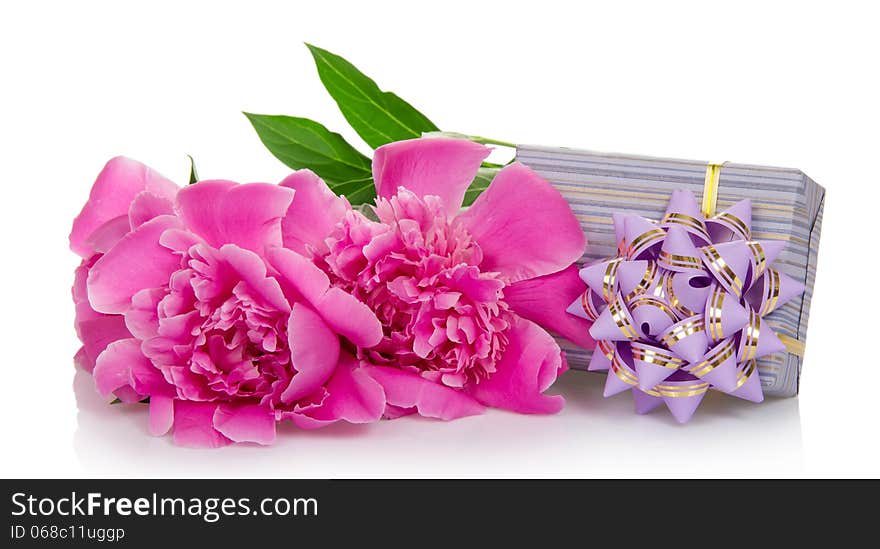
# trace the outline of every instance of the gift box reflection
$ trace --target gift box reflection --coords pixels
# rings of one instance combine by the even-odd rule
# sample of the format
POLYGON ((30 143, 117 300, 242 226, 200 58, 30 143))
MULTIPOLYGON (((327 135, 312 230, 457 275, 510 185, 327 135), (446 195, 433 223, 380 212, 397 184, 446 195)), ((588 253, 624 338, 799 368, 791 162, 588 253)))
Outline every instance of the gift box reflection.
MULTIPOLYGON (((804 285, 804 293, 773 310, 762 320, 787 343, 789 350, 758 358, 757 365, 764 394, 779 396, 794 396, 797 392, 815 273, 824 195, 824 189, 798 170, 725 163, 718 179, 717 212, 723 212, 743 200, 750 199, 752 206, 750 240, 785 242, 773 266, 780 274, 804 285)), ((664 216, 670 196, 676 191, 689 191, 700 198, 707 180, 707 166, 705 162, 644 157, 532 146, 518 146, 517 158, 551 182, 567 198, 590 241, 583 263, 589 264, 618 255, 618 243, 614 230, 613 215, 622 212, 658 221, 664 216)), ((570 365, 576 369, 587 369, 592 353, 562 341, 570 365)))

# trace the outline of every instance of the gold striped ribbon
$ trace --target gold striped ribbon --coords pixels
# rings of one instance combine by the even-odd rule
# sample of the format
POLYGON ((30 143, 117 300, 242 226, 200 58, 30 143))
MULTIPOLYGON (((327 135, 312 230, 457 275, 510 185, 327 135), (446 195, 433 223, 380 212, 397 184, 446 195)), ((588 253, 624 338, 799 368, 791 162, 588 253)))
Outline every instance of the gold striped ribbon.
MULTIPOLYGON (((726 160, 721 162, 707 162, 702 201, 702 213, 707 219, 713 217, 716 212, 721 170, 726 163, 726 160)), ((804 357, 805 343, 799 340, 783 334, 777 334, 789 353, 800 357, 804 357)))
POLYGON ((786 348, 787 352, 788 352, 802 358, 804 356, 805 348, 805 344, 804 342, 781 333, 777 333, 777 336, 786 348))
POLYGON ((721 170, 726 161, 720 162, 708 162, 706 169, 702 205, 702 213, 706 218, 710 218, 714 216, 716 212, 718 191, 720 179, 721 170))

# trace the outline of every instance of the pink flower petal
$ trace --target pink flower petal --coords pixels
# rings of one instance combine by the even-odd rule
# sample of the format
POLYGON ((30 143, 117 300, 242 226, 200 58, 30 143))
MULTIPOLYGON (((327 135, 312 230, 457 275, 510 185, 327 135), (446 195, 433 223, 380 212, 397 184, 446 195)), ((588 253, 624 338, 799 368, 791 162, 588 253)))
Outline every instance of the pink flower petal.
POLYGON ((524 319, 520 319, 508 332, 509 342, 504 354, 496 366, 496 371, 487 378, 469 386, 470 393, 483 404, 522 413, 532 413, 543 414, 559 412, 565 404, 562 396, 551 396, 542 394, 565 369, 565 363, 558 345, 548 333, 532 322, 524 319))
POLYGON ((373 174, 378 196, 389 198, 397 193, 398 187, 403 186, 418 196, 434 195, 442 198, 448 214, 453 217, 461 207, 465 192, 476 174, 482 161, 489 155, 491 149, 464 139, 432 138, 422 138, 395 142, 380 147, 375 151, 373 161, 373 174))
POLYGON ((345 337, 358 346, 369 347, 378 344, 382 337, 382 327, 375 315, 368 307, 349 294, 338 288, 330 288, 328 276, 312 262, 296 252, 282 248, 273 248, 267 252, 269 262, 280 274, 279 279, 311 304, 335 332, 345 337))
POLYGON ((173 198, 158 195, 148 191, 144 191, 135 196, 128 210, 128 220, 131 230, 160 215, 174 215, 173 198))
POLYGON ((75 315, 74 326, 78 337, 83 344, 74 359, 75 365, 90 373, 93 371, 97 358, 110 342, 131 337, 123 318, 119 315, 107 315, 94 311, 88 301, 87 279, 89 270, 99 256, 95 256, 88 260, 83 260, 75 271, 72 297, 75 304, 75 315))
POLYGON ((484 407, 476 400, 463 392, 424 378, 417 374, 390 367, 368 365, 364 367, 365 371, 383 387, 388 404, 401 408, 417 407, 419 415, 447 420, 484 413, 484 407))
POLYGON ((523 165, 516 163, 502 169, 490 185, 458 219, 468 229, 483 251, 482 271, 497 270, 514 282, 556 272, 565 268, 581 257, 587 242, 578 222, 564 198, 545 180, 523 165))
POLYGON ((363 347, 371 347, 377 345, 381 340, 383 336, 382 326, 375 314, 363 303, 339 288, 330 288, 316 305, 317 309, 330 327, 356 345, 363 347))
POLYGON ((263 305, 267 305, 276 310, 286 312, 290 312, 290 306, 277 280, 273 277, 267 276, 266 264, 260 256, 253 252, 233 244, 227 244, 220 248, 220 257, 225 259, 252 291, 257 293, 252 297, 260 297, 263 301, 263 305))
POLYGON ((71 295, 75 305, 84 302, 88 303, 87 279, 90 268, 99 257, 95 256, 87 260, 82 260, 74 272, 74 283, 71 289, 71 295))
POLYGON ((288 290, 292 290, 294 298, 302 297, 314 305, 319 302, 330 286, 330 281, 326 274, 310 260, 296 252, 283 248, 273 248, 266 251, 266 256, 269 263, 279 274, 279 280, 288 290))
POLYGON ((144 397, 136 392, 136 391, 129 386, 123 386, 114 391, 114 396, 118 399, 123 403, 135 403, 141 401, 144 397))
POLYGON ((188 255, 191 248, 195 246, 206 245, 204 240, 192 232, 186 229, 181 228, 179 229, 171 229, 166 231, 161 235, 160 244, 165 247, 173 251, 183 254, 188 255))
POLYGON ((295 197, 282 221, 283 246, 305 255, 310 255, 309 246, 318 253, 327 253, 327 246, 324 241, 330 234, 335 226, 351 208, 347 201, 333 193, 319 177, 309 170, 299 170, 282 181, 279 185, 295 190, 295 197))
POLYGON ((86 239, 86 244, 97 254, 103 254, 107 252, 127 234, 130 232, 131 228, 127 216, 119 216, 106 222, 92 232, 90 236, 86 239))
POLYGON ((218 248, 225 244, 234 244, 261 254, 267 246, 282 246, 281 221, 293 199, 294 191, 285 187, 263 183, 239 184, 227 181, 201 181, 182 189, 177 195, 177 210, 185 226, 204 239, 211 245, 218 248))
POLYGON ((73 359, 75 367, 83 370, 87 372, 93 371, 94 367, 94 361, 90 361, 85 355, 85 350, 84 346, 81 346, 75 354, 73 359))
POLYGON ((160 236, 165 230, 179 226, 177 218, 170 216, 159 216, 139 227, 127 235, 112 249, 98 260, 89 272, 87 283, 89 299, 92 307, 96 311, 111 314, 122 314, 130 307, 132 296, 140 290, 167 285, 170 274, 180 266, 180 258, 159 243, 160 236))
POLYGON ((173 387, 167 383, 159 370, 142 354, 140 341, 132 338, 118 340, 110 344, 98 357, 93 374, 98 391, 105 397, 122 388, 131 388, 141 398, 154 395, 163 396, 172 396, 174 392, 173 387))
POLYGON ((589 349, 595 348, 595 342, 589 334, 590 322, 566 312, 566 308, 585 291, 586 287, 578 275, 578 267, 574 265, 555 273, 518 282, 509 286, 504 289, 505 300, 517 314, 565 337, 579 346, 589 349))
POLYGON ((259 405, 227 404, 220 404, 214 413, 213 420, 214 428, 227 438, 235 442, 251 442, 263 445, 269 445, 274 443, 276 438, 275 417, 272 411, 259 405))
POLYGON ((110 343, 122 339, 131 337, 131 334, 127 328, 123 317, 119 315, 105 315, 94 312, 89 306, 88 301, 77 305, 78 318, 75 325, 78 336, 83 343, 82 349, 78 356, 77 365, 90 373, 94 368, 98 357, 110 343), (79 318, 81 309, 88 309, 92 314, 87 318, 79 318))
POLYGON ((382 386, 364 371, 354 357, 346 354, 341 360, 339 366, 327 386, 328 397, 324 404, 331 416, 353 423, 367 423, 377 421, 381 418, 386 403, 385 394, 382 386))
POLYGON ((110 160, 101 171, 92 187, 88 201, 74 221, 70 237, 70 246, 73 251, 83 257, 88 257, 95 251, 87 242, 92 233, 106 222, 117 217, 127 215, 130 205, 137 194, 145 190, 162 197, 173 199, 178 189, 175 184, 150 168, 136 161, 123 157, 117 157, 110 160))
POLYGON ((116 341, 108 345, 106 349, 98 356, 93 374, 97 390, 103 397, 109 397, 117 389, 129 385, 131 361, 146 360, 140 351, 140 346, 137 340, 130 338, 116 341))
MULTIPOLYGON (((130 385, 134 391, 141 395, 152 397, 166 396, 168 397, 176 395, 175 388, 166 380, 162 373, 150 360, 145 358, 142 360, 136 355, 132 360, 130 370, 129 379, 130 385)), ((137 343, 141 354, 138 356, 143 356, 140 342, 137 343)))
POLYGON ((229 445, 232 441, 214 428, 214 415, 218 407, 217 403, 205 402, 196 402, 176 399, 174 403, 173 416, 174 420, 173 431, 173 439, 176 445, 195 448, 214 448, 229 445))
POLYGON ((173 424, 174 416, 173 412, 174 408, 174 399, 169 397, 155 396, 150 398, 149 409, 149 432, 155 436, 160 436, 166 434, 171 428, 173 424))
POLYGON ((411 408, 404 408, 391 405, 387 404, 384 412, 383 417, 387 419, 396 419, 400 417, 403 417, 417 413, 417 409, 413 407, 411 408))
POLYGON ((132 297, 131 306, 124 316, 125 325, 134 337, 144 341, 159 336, 159 320, 157 312, 157 308, 162 299, 168 294, 167 290, 162 288, 150 288, 138 292, 132 297))
POLYGON ((336 421, 342 420, 352 423, 368 423, 378 421, 382 416, 385 406, 385 394, 382 386, 362 369, 358 367, 358 361, 350 355, 344 354, 326 387, 327 395, 321 405, 293 416, 294 423, 303 428, 310 429, 320 427, 336 421))
POLYGON ((309 307, 297 302, 293 307, 288 324, 288 337, 292 363, 297 372, 281 396, 282 402, 287 403, 295 402, 313 392, 330 378, 339 361, 340 347, 338 338, 326 324, 320 316, 309 307))

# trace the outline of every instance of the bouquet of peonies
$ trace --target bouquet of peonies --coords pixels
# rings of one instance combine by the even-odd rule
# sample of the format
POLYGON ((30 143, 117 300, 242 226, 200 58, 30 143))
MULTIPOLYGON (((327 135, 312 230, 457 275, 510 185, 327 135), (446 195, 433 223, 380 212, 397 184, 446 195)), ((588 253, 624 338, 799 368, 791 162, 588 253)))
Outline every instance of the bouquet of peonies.
POLYGON ((272 443, 276 422, 288 420, 307 430, 341 420, 360 423, 412 414, 449 419, 480 413, 486 405, 527 413, 554 413, 563 407, 562 397, 542 394, 565 368, 564 356, 544 326, 588 345, 587 323, 552 305, 573 299, 581 289, 573 262, 581 256, 586 240, 565 200, 548 183, 520 164, 507 165, 467 211, 460 212, 463 196, 488 149, 471 141, 440 138, 396 142, 377 149, 373 169, 377 194, 373 219, 354 209, 310 170, 296 171, 278 185, 207 180, 181 188, 144 165, 125 158, 113 158, 98 176, 88 202, 74 222, 69 242, 82 259, 74 286, 77 331, 83 343, 76 364, 92 373, 99 392, 128 403, 149 399, 151 433, 172 432, 177 444, 216 447, 233 442, 272 443))
MULTIPOLYGON (((77 333, 82 342, 75 364, 93 375, 98 392, 115 401, 148 403, 151 434, 172 433, 176 444, 214 448, 234 442, 273 443, 280 420, 311 430, 338 421, 364 423, 414 414, 447 420, 478 414, 490 406, 522 413, 558 413, 564 398, 545 394, 567 364, 554 335, 586 350, 596 347, 589 330, 604 342, 596 364, 633 341, 655 351, 660 330, 642 330, 625 337, 609 327, 620 318, 566 312, 572 302, 581 303, 585 288, 576 265, 588 244, 578 220, 559 191, 525 165, 488 163, 489 145, 510 146, 495 140, 441 132, 429 119, 393 93, 385 92, 345 59, 309 45, 323 83, 352 127, 374 151, 372 160, 315 120, 285 116, 246 114, 269 151, 295 171, 278 184, 198 180, 193 164, 188 185, 181 187, 138 162, 122 157, 111 159, 95 180, 89 199, 73 223, 69 246, 82 258, 73 286, 77 333)), ((673 372, 639 364, 632 384, 649 394, 673 372)), ((680 358, 674 345, 661 349, 687 375, 700 377, 687 361, 703 360, 708 343, 680 358)), ((602 279, 585 276, 595 294, 601 287, 602 279)), ((725 370, 736 381, 736 362, 725 370)))

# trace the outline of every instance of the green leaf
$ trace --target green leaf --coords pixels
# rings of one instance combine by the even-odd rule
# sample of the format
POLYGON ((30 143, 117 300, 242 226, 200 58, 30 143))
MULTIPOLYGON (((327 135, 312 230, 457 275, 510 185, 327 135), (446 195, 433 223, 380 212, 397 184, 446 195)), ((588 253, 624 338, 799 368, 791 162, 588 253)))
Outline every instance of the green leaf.
POLYGON ((189 179, 188 184, 191 185, 199 181, 199 178, 197 173, 196 166, 194 160, 192 156, 187 154, 187 158, 189 159, 190 163, 190 168, 189 179))
POLYGON ((340 183, 331 187, 336 194, 345 196, 353 206, 368 203, 372 203, 376 196, 375 187, 372 177, 371 177, 340 183))
POLYGON ((308 168, 321 177, 336 194, 345 194, 352 204, 359 204, 362 197, 374 193, 372 179, 371 160, 353 147, 338 134, 330 131, 322 125, 309 119, 279 115, 265 115, 245 113, 264 144, 272 154, 289 167, 296 169, 308 168))
POLYGON ((480 168, 472 183, 467 190, 464 197, 464 206, 470 206, 482 192, 486 190, 499 170, 494 168, 480 168))
POLYGON ((342 57, 312 45, 306 44, 312 54, 322 83, 336 102, 342 113, 351 126, 366 143, 374 148, 396 141, 420 137, 423 132, 438 131, 437 127, 425 116, 400 97, 390 92, 383 92, 375 82, 342 57))

